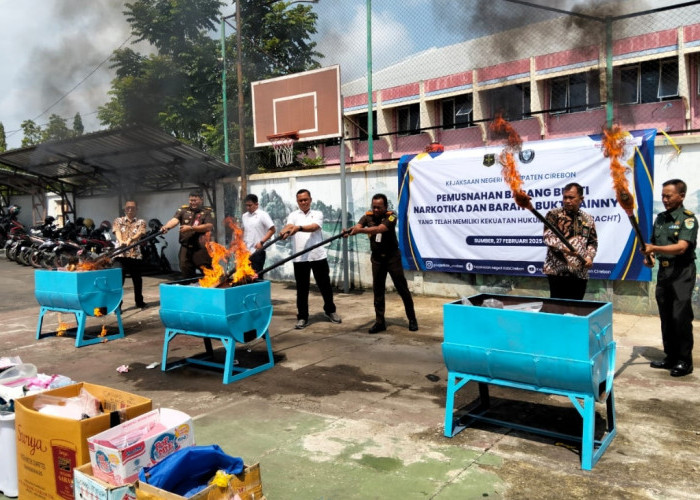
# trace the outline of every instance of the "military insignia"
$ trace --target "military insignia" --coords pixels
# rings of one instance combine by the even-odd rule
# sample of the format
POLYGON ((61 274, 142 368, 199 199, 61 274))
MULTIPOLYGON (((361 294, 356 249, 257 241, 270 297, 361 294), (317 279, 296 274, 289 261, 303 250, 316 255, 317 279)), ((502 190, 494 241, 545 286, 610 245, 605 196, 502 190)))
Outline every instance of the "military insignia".
POLYGON ((684 222, 685 227, 690 230, 694 228, 695 222, 694 218, 686 218, 684 222))
POLYGON ((388 219, 390 222, 394 222, 396 220, 396 216, 394 215, 390 215, 388 218, 388 219))
POLYGON ((535 151, 532 149, 528 149, 526 150, 521 150, 519 153, 519 158, 521 162, 525 164, 529 163, 533 161, 535 157, 535 151))
POLYGON ((485 154, 483 158, 483 165, 487 167, 492 167, 495 163, 495 153, 491 153, 489 154, 485 154))

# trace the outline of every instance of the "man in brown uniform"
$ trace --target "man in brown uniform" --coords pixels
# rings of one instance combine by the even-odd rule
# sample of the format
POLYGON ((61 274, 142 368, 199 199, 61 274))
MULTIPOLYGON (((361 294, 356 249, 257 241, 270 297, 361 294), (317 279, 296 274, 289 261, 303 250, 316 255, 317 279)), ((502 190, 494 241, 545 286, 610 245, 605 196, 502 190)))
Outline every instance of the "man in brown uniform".
POLYGON ((396 289, 403 301, 409 324, 409 331, 418 331, 418 326, 413 301, 404 274, 395 229, 397 217, 392 211, 388 211, 388 201, 384 194, 378 193, 372 197, 372 210, 367 212, 356 225, 349 229, 349 234, 354 235, 362 233, 369 235, 370 243, 373 280, 374 303, 376 318, 375 323, 369 330, 370 335, 386 330, 385 316, 385 285, 387 273, 390 275, 396 289))
POLYGON ((189 205, 182 205, 173 216, 162 228, 162 232, 166 233, 171 229, 180 224, 179 240, 181 247, 179 254, 179 261, 180 271, 185 278, 195 277, 198 268, 211 266, 211 259, 205 245, 208 235, 214 226, 214 212, 211 207, 204 207, 201 191, 192 191, 189 195, 189 205))

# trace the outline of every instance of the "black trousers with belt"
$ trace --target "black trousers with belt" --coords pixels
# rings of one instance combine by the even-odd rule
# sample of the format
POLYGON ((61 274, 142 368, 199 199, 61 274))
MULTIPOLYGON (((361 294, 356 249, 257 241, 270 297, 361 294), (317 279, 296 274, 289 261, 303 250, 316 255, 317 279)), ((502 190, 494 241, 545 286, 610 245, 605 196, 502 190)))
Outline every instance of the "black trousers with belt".
POLYGON ((395 252, 385 256, 373 253, 371 257, 373 280, 374 304, 376 318, 376 322, 380 324, 385 324, 385 303, 386 279, 388 273, 398 293, 402 299, 407 317, 409 320, 416 320, 414 305, 411 294, 406 281, 401 261, 401 255, 398 250, 395 252))
POLYGON ((659 268, 655 295, 659 311, 664 351, 668 359, 672 361, 684 361, 692 366, 692 351, 694 342, 692 327, 694 316, 692 308, 692 294, 696 279, 696 267, 694 261, 686 262, 659 259, 659 268))
POLYGON ((336 312, 336 307, 333 300, 333 293, 330 278, 330 271, 327 259, 315 261, 295 262, 293 264, 297 290, 297 319, 309 320, 309 312, 308 299, 310 287, 310 275, 313 272, 315 282, 319 288, 324 302, 324 312, 328 314, 336 312))

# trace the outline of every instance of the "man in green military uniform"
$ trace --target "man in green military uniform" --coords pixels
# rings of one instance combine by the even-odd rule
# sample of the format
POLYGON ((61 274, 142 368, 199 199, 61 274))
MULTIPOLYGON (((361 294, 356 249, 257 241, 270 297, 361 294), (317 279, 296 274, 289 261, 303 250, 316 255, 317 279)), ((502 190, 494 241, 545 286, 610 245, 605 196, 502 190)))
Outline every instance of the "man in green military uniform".
POLYGON ((403 301, 409 324, 409 331, 418 331, 418 326, 413 301, 404 274, 401 262, 401 256, 395 230, 397 217, 393 212, 388 210, 388 201, 384 194, 378 193, 372 197, 372 210, 367 212, 356 225, 349 229, 349 235, 367 234, 370 240, 373 281, 374 303, 376 318, 374 325, 368 330, 371 335, 386 330, 385 315, 385 285, 387 273, 390 275, 396 289, 403 301))
POLYGON ((201 191, 194 190, 189 195, 189 204, 181 206, 170 220, 163 225, 162 232, 166 233, 180 223, 179 241, 181 245, 179 256, 180 271, 185 278, 195 277, 197 269, 204 267, 211 267, 211 259, 205 245, 210 233, 214 226, 214 212, 211 207, 204 207, 201 191))
POLYGON ((657 276, 656 298, 660 315, 663 345, 666 356, 664 360, 651 362, 651 368, 670 369, 671 376, 678 377, 692 373, 693 369, 692 355, 693 341, 692 321, 694 317, 691 302, 691 298, 696 279, 695 252, 698 228, 698 222, 693 212, 685 209, 683 203, 687 189, 686 183, 679 179, 673 179, 663 183, 662 200, 666 211, 659 214, 654 223, 652 240, 642 252, 650 257, 648 265, 653 266, 655 256, 659 263, 659 268, 657 276))

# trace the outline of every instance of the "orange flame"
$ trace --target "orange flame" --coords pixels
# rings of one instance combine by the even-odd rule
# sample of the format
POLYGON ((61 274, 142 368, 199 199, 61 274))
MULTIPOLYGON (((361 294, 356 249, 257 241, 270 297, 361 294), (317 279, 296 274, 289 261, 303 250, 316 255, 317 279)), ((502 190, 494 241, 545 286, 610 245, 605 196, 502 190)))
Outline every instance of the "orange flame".
POLYGON ((633 215, 634 205, 634 198, 629 189, 628 185, 628 181, 625 175, 627 168, 621 163, 620 159, 624 153, 626 131, 625 133, 618 125, 603 130, 603 138, 602 143, 604 156, 610 159, 610 171, 617 199, 620 205, 626 212, 628 216, 633 215))
POLYGON ((107 334, 107 329, 105 325, 103 325, 100 334, 97 336, 101 337, 105 337, 107 334))
POLYGON ((233 256, 236 268, 231 280, 232 284, 243 283, 253 279, 257 276, 250 264, 250 254, 243 240, 243 231, 235 222, 232 217, 226 217, 224 221, 231 230, 233 234, 233 239, 228 249, 221 245, 215 242, 209 242, 206 244, 207 250, 212 259, 212 269, 202 268, 205 277, 199 280, 200 287, 214 287, 222 285, 226 278, 226 267, 233 256))
POLYGON ((520 151, 522 147, 522 140, 516 130, 504 119, 499 114, 489 126, 490 130, 497 136, 501 136, 505 137, 505 145, 504 149, 499 156, 499 161, 502 166, 501 172, 504 179, 512 191, 514 200, 519 207, 525 209, 532 209, 531 198, 522 188, 523 182, 516 165, 514 154, 520 151))
POLYGON ((94 309, 93 313, 95 317, 99 317, 104 315, 103 310, 103 308, 98 307, 94 308, 94 309))
POLYGON ((68 323, 60 322, 57 331, 57 336, 63 336, 68 328, 69 327, 68 323))

